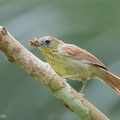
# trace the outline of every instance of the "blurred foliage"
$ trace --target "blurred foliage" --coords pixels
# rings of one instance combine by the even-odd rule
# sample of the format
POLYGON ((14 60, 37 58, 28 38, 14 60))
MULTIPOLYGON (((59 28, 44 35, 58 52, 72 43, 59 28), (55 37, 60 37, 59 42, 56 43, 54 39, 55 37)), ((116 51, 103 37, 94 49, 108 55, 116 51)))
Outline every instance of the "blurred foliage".
MULTIPOLYGON (((38 57, 45 61, 43 56, 38 49, 35 48, 28 45, 30 39, 44 37, 42 36, 50 35, 61 39, 65 42, 75 44, 80 47, 85 49, 93 54, 103 62, 110 70, 112 72, 120 77, 120 13, 120 0, 83 0, 85 1, 77 0, 40 0, 36 0, 32 1, 28 0, 0 0, 0 25, 5 26, 8 30, 17 40, 38 57)), ((45 88, 37 81, 33 78, 27 73, 15 64, 8 62, 4 54, 0 51, 0 114, 6 114, 7 116, 6 120, 45 120, 80 120, 80 118, 76 115, 70 111, 58 100, 45 88)), ((120 120, 120 97, 110 88, 99 80, 92 80, 88 82, 88 83, 86 88, 84 92, 86 98, 106 115, 112 120, 120 120)), ((80 90, 81 82, 77 81, 73 81, 67 80, 76 90, 80 90)))

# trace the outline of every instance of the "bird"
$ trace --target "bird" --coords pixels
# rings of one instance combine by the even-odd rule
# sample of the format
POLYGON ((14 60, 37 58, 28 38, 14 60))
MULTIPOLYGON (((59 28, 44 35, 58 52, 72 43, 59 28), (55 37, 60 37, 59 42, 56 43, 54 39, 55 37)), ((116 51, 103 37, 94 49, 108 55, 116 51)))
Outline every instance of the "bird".
POLYGON ((38 47, 45 57, 48 62, 54 70, 58 73, 64 77, 62 78, 68 78, 74 80, 81 80, 83 83, 82 88, 81 86, 80 94, 82 94, 87 82, 90 78, 97 78, 101 80, 101 81, 109 86, 119 95, 120 95, 120 78, 117 76, 111 73, 104 64, 93 55, 85 50, 75 45, 71 44, 64 43, 63 41, 51 36, 45 36, 39 39, 35 38, 34 37, 34 41, 30 40, 29 45, 33 46, 38 47))

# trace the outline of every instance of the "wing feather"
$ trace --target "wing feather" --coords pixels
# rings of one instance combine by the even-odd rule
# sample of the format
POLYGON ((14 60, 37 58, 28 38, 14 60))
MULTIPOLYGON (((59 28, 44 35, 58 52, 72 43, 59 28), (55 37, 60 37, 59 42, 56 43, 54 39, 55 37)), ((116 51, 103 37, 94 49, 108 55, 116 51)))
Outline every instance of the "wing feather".
POLYGON ((70 44, 64 44, 62 48, 61 47, 62 52, 66 53, 66 54, 70 56, 68 57, 70 57, 77 60, 84 60, 89 63, 99 66, 107 70, 106 66, 93 55, 90 53, 74 45, 70 44))

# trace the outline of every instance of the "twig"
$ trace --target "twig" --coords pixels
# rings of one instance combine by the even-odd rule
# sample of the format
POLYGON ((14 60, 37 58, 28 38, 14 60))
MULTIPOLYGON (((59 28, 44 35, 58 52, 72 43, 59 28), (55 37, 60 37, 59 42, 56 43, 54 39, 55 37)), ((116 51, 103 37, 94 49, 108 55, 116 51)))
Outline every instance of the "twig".
POLYGON ((56 74, 49 64, 43 62, 35 56, 24 47, 18 42, 9 34, 5 28, 0 26, 0 50, 4 52, 8 59, 10 61, 20 66, 21 67, 36 79, 51 91, 60 101, 64 103, 64 105, 68 107, 69 109, 75 113, 84 120, 110 120, 94 106, 81 95, 70 86, 66 81, 56 74))

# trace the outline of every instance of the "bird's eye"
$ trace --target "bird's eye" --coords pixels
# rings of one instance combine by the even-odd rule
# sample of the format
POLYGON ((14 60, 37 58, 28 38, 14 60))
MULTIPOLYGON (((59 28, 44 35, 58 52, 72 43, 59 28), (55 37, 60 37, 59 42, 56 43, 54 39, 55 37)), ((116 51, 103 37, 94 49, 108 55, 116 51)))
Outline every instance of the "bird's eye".
POLYGON ((48 39, 43 41, 47 44, 51 43, 50 42, 50 40, 48 39))

